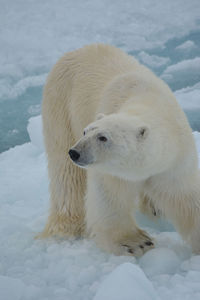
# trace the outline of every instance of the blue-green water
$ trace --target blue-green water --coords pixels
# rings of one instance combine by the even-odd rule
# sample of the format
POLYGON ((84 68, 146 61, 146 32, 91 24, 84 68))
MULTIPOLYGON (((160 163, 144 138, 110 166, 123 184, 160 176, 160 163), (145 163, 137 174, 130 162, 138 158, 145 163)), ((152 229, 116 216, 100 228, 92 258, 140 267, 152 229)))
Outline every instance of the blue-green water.
POLYGON ((42 87, 36 87, 32 88, 28 88, 25 93, 16 98, 12 99, 2 99, 0 103, 0 153, 16 145, 19 145, 29 141, 29 136, 27 130, 28 119, 33 116, 40 114, 40 107, 42 96, 42 87))

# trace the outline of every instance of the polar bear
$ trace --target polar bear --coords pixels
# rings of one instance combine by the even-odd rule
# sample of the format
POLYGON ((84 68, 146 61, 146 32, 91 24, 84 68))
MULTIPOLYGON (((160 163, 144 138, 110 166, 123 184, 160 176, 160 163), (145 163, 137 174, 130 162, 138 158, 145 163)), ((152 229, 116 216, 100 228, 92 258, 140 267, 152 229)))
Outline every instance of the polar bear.
POLYGON ((154 246, 153 239, 144 231, 137 226, 134 216, 134 212, 138 207, 144 212, 155 215, 160 214, 171 221, 182 236, 186 240, 191 244, 193 251, 200 252, 200 177, 198 167, 198 159, 192 132, 185 115, 168 86, 151 71, 136 60, 119 49, 112 46, 101 44, 94 44, 66 54, 56 63, 49 75, 44 90, 42 111, 44 136, 47 155, 50 184, 51 207, 47 224, 41 236, 91 236, 101 248, 117 255, 131 255, 140 256, 154 246))

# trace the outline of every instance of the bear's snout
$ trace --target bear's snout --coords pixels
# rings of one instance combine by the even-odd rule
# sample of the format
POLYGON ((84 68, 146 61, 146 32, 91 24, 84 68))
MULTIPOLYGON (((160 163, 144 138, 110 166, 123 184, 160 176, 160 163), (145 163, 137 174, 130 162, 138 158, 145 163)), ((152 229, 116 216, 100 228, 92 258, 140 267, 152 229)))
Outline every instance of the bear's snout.
POLYGON ((69 150, 69 154, 70 158, 74 161, 77 161, 79 159, 80 155, 81 154, 77 151, 73 149, 71 149, 69 150))

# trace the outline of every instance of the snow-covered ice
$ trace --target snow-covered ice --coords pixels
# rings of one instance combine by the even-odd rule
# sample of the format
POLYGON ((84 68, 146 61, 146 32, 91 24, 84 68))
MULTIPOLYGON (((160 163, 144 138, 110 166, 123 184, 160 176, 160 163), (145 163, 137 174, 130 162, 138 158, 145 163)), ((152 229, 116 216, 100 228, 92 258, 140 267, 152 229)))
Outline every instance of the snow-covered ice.
POLYGON ((172 81, 177 84, 184 84, 184 86, 187 86, 187 77, 190 76, 192 77, 193 75, 198 81, 200 80, 200 76, 199 72, 200 68, 200 57, 195 57, 195 58, 184 60, 173 65, 168 66, 165 70, 161 76, 161 78, 169 83, 172 81))
POLYGON ((171 60, 167 57, 163 57, 155 55, 150 55, 147 53, 143 51, 141 51, 138 55, 138 57, 141 62, 141 63, 145 64, 151 68, 158 68, 169 63, 170 61, 171 60))
POLYGON ((155 224, 138 214, 138 223, 156 239, 156 248, 148 252, 139 259, 132 257, 119 257, 105 253, 98 249, 93 242, 85 239, 75 240, 50 239, 41 241, 34 238, 36 234, 42 230, 48 215, 49 201, 47 167, 44 150, 41 125, 40 106, 43 85, 50 68, 63 53, 93 42, 103 42, 115 45, 134 55, 143 63, 150 67, 172 87, 180 104, 186 112, 192 126, 200 160, 200 106, 200 56, 199 52, 200 44, 200 4, 199 0, 171 0, 167 1, 145 0, 110 1, 86 0, 59 0, 42 0, 2 0, 0 12, 0 66, 0 151, 7 149, 12 145, 23 144, 0 154, 0 300, 106 300, 129 299, 200 300, 200 256, 192 254, 189 246, 185 244, 170 224, 162 220, 155 224), (30 143, 23 143, 29 139, 30 143))
POLYGON ((200 109, 200 82, 195 85, 195 86, 184 88, 175 92, 176 97, 179 103, 184 110, 196 110, 200 109))
POLYGON ((99 289, 98 289, 94 300, 131 300, 135 299, 150 300, 158 300, 158 296, 155 291, 151 282, 147 278, 142 270, 135 264, 128 263, 124 263, 119 266, 112 271, 103 282, 99 289))
POLYGON ((196 46, 194 42, 190 40, 189 40, 187 41, 186 41, 180 45, 175 48, 175 50, 182 51, 190 51, 194 49, 195 47, 196 49, 196 46))
POLYGON ((166 248, 159 248, 157 249, 153 249, 150 251, 144 254, 142 258, 140 260, 140 265, 148 276, 164 274, 174 274, 178 268, 181 262, 178 256, 173 250, 166 248))
POLYGON ((183 109, 186 113, 190 121, 190 124, 195 131, 200 131, 200 82, 199 82, 193 86, 187 87, 176 91, 175 94, 176 97, 179 103, 183 109))
POLYGON ((4 27, 0 36, 1 52, 0 61, 1 65, 0 76, 4 78, 4 82, 5 88, 4 92, 9 94, 13 87, 13 83, 31 74, 41 74, 46 72, 53 63, 65 52, 79 47, 87 43, 98 42, 104 42, 116 45, 121 47, 127 51, 146 49, 158 47, 164 47, 164 43, 168 40, 178 36, 181 37, 193 30, 199 29, 200 26, 198 22, 199 14, 199 0, 185 1, 180 0, 172 1, 165 1, 164 5, 162 1, 148 0, 136 1, 138 0, 128 0, 122 3, 121 0, 109 1, 105 0, 97 1, 89 0, 85 1, 79 0, 75 2, 72 0, 60 0, 59 3, 55 0, 48 1, 22 0, 18 1, 14 0, 1 0, 0 20, 4 27))
MULTIPOLYGON (((47 240, 41 241, 33 238, 43 228, 48 212, 48 184, 45 155, 43 151, 41 121, 40 116, 30 119, 29 128, 31 142, 11 149, 0 155, 0 177, 1 181, 0 198, 0 236, 1 240, 0 251, 0 287, 4 296, 3 300, 11 300, 15 294, 15 299, 25 300, 32 299, 50 300, 54 299, 58 300, 71 299, 75 300, 106 299, 154 299, 153 293, 161 299, 180 299, 184 295, 185 299, 199 300, 200 294, 200 256, 192 255, 189 247, 184 243, 176 232, 163 232, 150 226, 146 228, 156 240, 156 248, 148 252, 141 258, 137 260, 133 257, 119 257, 104 253, 97 248, 92 241, 84 240, 47 240), (134 290, 137 295, 143 295, 142 297, 130 298, 134 290), (112 298, 108 297, 113 294, 112 298), (16 293, 12 291, 16 289, 16 293)), ((194 133, 200 155, 200 133, 194 133)))
POLYGON ((43 135, 42 130, 42 120, 40 114, 39 116, 30 118, 29 121, 27 129, 30 137, 30 139, 33 145, 35 145, 40 151, 44 151, 43 135))

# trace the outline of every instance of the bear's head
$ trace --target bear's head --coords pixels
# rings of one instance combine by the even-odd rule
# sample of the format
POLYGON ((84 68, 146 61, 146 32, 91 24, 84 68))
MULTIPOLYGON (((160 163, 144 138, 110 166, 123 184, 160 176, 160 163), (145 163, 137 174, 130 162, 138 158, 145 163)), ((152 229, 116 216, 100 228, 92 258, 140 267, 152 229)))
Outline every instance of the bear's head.
POLYGON ((169 162, 168 159, 164 159, 163 155, 166 142, 162 140, 163 135, 157 130, 150 125, 145 123, 137 116, 133 116, 123 113, 119 113, 106 116, 102 114, 98 116, 96 121, 88 125, 85 129, 82 138, 69 150, 69 154, 74 163, 80 167, 88 169, 88 168, 92 168, 98 171, 122 178, 128 180, 136 181, 145 179, 164 170, 169 162))

